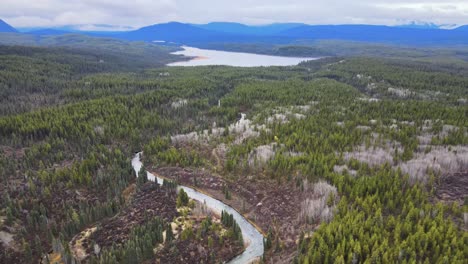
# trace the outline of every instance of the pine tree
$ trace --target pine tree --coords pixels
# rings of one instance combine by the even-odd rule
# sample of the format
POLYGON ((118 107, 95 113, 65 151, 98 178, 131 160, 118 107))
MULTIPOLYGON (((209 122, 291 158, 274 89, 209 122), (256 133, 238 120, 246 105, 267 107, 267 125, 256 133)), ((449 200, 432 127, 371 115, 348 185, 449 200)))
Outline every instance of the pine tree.
POLYGON ((189 198, 186 192, 185 192, 183 188, 179 189, 179 193, 178 194, 176 203, 177 207, 180 207, 187 206, 189 201, 189 198))
POLYGON ((145 166, 142 166, 139 171, 138 174, 137 183, 137 187, 140 188, 147 182, 148 182, 148 178, 147 173, 144 167, 145 166))
POLYGON ((171 224, 167 225, 166 230, 166 243, 168 243, 172 242, 172 241, 174 238, 174 236, 171 225, 169 225, 171 224))
POLYGON ((25 256, 25 258, 29 264, 30 263, 32 262, 32 250, 28 242, 27 242, 23 240, 23 248, 25 256))

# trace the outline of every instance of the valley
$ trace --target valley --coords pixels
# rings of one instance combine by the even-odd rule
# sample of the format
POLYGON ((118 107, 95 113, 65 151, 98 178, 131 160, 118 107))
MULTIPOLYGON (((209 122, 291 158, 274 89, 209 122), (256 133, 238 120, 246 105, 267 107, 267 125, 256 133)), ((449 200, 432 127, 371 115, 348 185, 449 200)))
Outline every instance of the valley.
MULTIPOLYGON (((462 50, 452 51, 375 46, 370 53, 367 45, 342 44, 354 49, 351 54, 319 56, 278 57, 248 54, 246 58, 224 52, 164 46, 152 43, 73 35, 40 37, 34 40, 50 44, 32 45, 29 41, 0 46, 0 193, 0 263, 275 263, 464 263, 468 257, 466 250, 468 215, 466 182, 468 174, 468 65, 462 50), (192 60, 180 54, 209 57, 192 60)), ((340 49, 330 44, 327 50, 340 49)))

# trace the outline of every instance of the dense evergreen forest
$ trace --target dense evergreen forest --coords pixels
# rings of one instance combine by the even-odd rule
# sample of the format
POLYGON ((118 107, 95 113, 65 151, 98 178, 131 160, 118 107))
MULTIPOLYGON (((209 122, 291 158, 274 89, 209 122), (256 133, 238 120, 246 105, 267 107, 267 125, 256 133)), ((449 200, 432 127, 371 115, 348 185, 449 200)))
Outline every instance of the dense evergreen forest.
POLYGON ((330 57, 289 67, 240 68, 221 66, 191 67, 183 68, 162 66, 178 58, 168 53, 174 49, 150 44, 99 40, 90 37, 86 45, 74 40, 68 45, 43 44, 50 40, 42 40, 41 46, 0 46, 0 263, 74 263, 77 259, 85 263, 179 263, 190 262, 217 263, 229 260, 243 250, 243 239, 239 227, 230 214, 213 215, 201 204, 188 199, 183 191, 176 192, 177 183, 194 186, 231 205, 253 222, 265 235, 265 254, 260 261, 266 263, 467 263, 468 199, 468 64, 460 59, 440 59, 444 54, 437 54, 434 59, 357 57, 330 57), (175 181, 159 186, 146 180, 144 170, 137 181, 130 161, 134 154, 142 150, 145 168, 175 181))

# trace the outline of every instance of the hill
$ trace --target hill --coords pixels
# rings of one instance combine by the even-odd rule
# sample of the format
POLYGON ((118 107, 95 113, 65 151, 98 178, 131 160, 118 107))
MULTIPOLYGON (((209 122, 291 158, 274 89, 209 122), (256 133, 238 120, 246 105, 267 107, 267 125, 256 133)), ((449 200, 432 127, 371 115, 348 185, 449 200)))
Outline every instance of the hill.
POLYGON ((216 32, 204 29, 187 24, 176 22, 170 22, 168 23, 151 25, 151 26, 144 27, 134 31, 131 31, 115 35, 118 37, 130 40, 142 40, 146 41, 163 40, 170 42, 182 42, 186 41, 214 39, 219 37, 223 37, 223 33, 216 32))

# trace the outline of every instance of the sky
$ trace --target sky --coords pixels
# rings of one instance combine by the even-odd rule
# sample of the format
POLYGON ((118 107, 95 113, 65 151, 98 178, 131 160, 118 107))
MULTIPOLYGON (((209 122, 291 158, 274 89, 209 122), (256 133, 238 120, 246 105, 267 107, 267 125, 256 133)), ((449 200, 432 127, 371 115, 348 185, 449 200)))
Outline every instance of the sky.
POLYGON ((34 27, 55 27, 67 25, 80 25, 80 29, 87 30, 107 29, 112 30, 124 30, 159 23, 174 21, 193 23, 204 23, 218 21, 238 22, 251 25, 266 24, 278 22, 298 22, 310 24, 356 24, 399 25, 406 24, 412 21, 431 22, 436 24, 459 25, 468 24, 468 0, 368 0, 214 0, 0 0, 0 18, 17 28, 34 27), (113 27, 105 27, 101 25, 113 25, 113 27))

